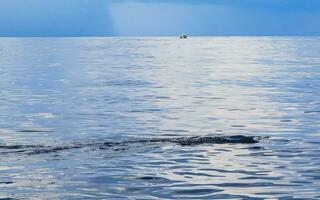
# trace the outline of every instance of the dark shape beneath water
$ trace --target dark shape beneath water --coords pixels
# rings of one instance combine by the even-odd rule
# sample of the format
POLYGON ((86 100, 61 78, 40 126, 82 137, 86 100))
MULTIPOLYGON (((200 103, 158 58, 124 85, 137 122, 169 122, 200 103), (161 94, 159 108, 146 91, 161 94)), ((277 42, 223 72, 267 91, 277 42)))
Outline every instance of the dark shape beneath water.
POLYGON ((137 139, 118 142, 102 142, 80 143, 66 144, 58 146, 29 145, 22 145, 0 146, 0 154, 16 153, 39 154, 51 153, 58 152, 65 150, 77 149, 89 147, 97 148, 101 149, 114 148, 115 151, 119 148, 123 149, 125 147, 136 144, 144 144, 144 145, 160 143, 161 144, 169 143, 184 146, 190 146, 208 144, 251 144, 258 143, 259 141, 258 137, 246 136, 239 135, 237 136, 219 136, 187 137, 165 138, 137 139))
POLYGON ((192 145, 211 144, 221 144, 232 143, 236 143, 251 144, 259 142, 253 137, 239 135, 237 136, 214 136, 194 137, 190 137, 170 138, 148 139, 144 139, 135 141, 135 142, 142 143, 174 143, 179 145, 188 146, 192 145))

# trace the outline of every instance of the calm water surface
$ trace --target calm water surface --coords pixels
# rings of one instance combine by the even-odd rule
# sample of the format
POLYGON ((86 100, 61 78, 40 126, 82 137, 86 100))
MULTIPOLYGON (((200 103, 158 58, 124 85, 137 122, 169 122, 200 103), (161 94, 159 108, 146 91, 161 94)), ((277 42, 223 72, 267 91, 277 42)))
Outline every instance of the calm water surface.
POLYGON ((239 38, 222 37, 218 38, 192 38, 185 40, 173 38, 24 38, 0 38, 0 198, 25 199, 320 199, 320 38, 278 37, 239 38), (240 135, 260 137, 258 144, 210 144, 183 146, 177 144, 141 143, 121 146, 121 141, 134 140, 138 138, 165 138, 193 136, 218 136, 240 135), (111 147, 96 145, 101 142, 120 143, 111 147), (75 144, 78 148, 67 148, 75 144))

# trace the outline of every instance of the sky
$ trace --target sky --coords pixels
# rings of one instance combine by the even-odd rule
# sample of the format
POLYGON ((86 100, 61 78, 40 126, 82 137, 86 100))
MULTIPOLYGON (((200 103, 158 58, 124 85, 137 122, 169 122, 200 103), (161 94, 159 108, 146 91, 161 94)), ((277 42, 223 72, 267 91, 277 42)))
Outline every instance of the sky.
POLYGON ((0 36, 38 36, 42 37, 51 36, 176 36, 184 33, 196 36, 267 36, 271 35, 280 36, 302 36, 307 35, 320 36, 320 0, 0 0, 0 36))

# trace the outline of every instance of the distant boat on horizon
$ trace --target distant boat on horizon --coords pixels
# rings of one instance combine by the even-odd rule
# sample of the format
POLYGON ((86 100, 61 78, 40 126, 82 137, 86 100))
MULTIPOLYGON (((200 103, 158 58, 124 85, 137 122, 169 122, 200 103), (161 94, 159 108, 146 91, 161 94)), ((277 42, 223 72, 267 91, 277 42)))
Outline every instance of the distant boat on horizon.
POLYGON ((187 39, 188 37, 188 35, 186 34, 182 34, 181 36, 180 34, 180 39, 187 39))

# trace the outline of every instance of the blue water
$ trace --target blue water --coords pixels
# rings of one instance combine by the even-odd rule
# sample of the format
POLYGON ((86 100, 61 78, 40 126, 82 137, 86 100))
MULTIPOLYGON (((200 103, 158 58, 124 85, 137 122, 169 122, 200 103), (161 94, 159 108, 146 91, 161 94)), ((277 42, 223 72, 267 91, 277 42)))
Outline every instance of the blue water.
POLYGON ((213 38, 193 38, 182 40, 175 38, 0 38, 0 198, 25 199, 314 199, 320 199, 320 37, 217 37, 213 38), (161 139, 213 136, 226 137, 237 135, 257 138, 258 144, 237 143, 182 145, 178 143, 167 143, 133 142, 142 139, 161 139))

